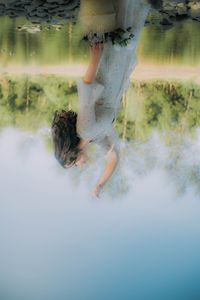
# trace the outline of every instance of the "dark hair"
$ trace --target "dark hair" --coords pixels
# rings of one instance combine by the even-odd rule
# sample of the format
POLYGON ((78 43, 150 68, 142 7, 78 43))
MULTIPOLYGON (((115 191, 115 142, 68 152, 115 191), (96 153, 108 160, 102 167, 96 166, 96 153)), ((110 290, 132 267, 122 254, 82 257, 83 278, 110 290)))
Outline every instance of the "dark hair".
POLYGON ((153 8, 158 9, 162 7, 163 1, 161 0, 148 0, 149 4, 151 4, 153 8))
POLYGON ((80 143, 80 138, 77 133, 76 129, 77 113, 76 113, 72 111, 67 111, 63 110, 59 112, 57 110, 54 114, 54 117, 52 123, 51 129, 54 147, 55 155, 56 158, 63 167, 65 167, 65 165, 72 165, 76 160, 81 150, 78 147, 79 141, 80 143))

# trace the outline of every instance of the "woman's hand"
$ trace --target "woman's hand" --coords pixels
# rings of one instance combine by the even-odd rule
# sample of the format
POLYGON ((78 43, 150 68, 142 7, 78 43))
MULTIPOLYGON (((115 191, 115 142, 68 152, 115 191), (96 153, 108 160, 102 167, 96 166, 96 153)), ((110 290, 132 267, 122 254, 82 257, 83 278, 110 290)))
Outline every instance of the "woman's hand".
POLYGON ((91 193, 91 196, 96 199, 99 199, 99 194, 101 189, 101 185, 96 185, 93 189, 91 193))
POLYGON ((118 160, 118 155, 114 149, 114 145, 109 152, 107 156, 107 163, 102 175, 99 180, 98 183, 93 189, 91 193, 92 197, 96 198, 97 199, 99 198, 99 194, 101 189, 106 183, 113 173, 116 167, 118 160))

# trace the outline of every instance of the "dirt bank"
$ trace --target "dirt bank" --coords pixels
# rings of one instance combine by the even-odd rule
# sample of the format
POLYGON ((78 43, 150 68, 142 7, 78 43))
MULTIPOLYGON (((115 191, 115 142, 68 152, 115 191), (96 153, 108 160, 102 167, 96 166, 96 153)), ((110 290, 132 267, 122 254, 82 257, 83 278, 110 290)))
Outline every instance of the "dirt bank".
MULTIPOLYGON (((138 81, 147 80, 161 79, 166 80, 176 80, 193 81, 196 83, 200 84, 200 66, 192 67, 187 66, 165 65, 138 64, 130 78, 138 81)), ((87 67, 86 65, 76 65, 72 65, 58 66, 36 66, 32 65, 28 66, 9 66, 4 68, 0 68, 0 74, 17 74, 15 75, 26 74, 34 75, 43 74, 52 74, 70 77, 82 77, 87 67)))

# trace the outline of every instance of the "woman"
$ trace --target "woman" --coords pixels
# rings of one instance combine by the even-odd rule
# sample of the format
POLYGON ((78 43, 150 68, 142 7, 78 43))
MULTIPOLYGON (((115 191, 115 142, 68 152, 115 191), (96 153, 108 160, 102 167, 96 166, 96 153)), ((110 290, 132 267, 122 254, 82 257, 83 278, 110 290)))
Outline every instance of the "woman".
POLYGON ((106 6, 103 0, 101 9, 95 6, 94 0, 84 0, 80 12, 80 16, 83 30, 87 31, 85 38, 90 43, 91 57, 90 63, 83 80, 77 81, 79 99, 80 101, 78 114, 70 112, 62 112, 56 115, 52 125, 52 131, 55 148, 55 154, 57 158, 64 167, 79 166, 86 162, 86 158, 85 150, 89 143, 93 142, 99 145, 103 150, 106 155, 106 166, 102 175, 92 191, 92 196, 98 197, 101 189, 111 176, 117 164, 119 157, 119 142, 113 127, 113 121, 119 108, 122 95, 128 88, 130 76, 136 64, 135 50, 138 43, 139 36, 144 24, 150 8, 149 1, 145 0, 126 0, 110 1, 110 5, 106 6), (104 24, 103 19, 108 20, 103 28, 98 26, 98 24, 104 24), (106 14, 112 15, 111 22, 109 18, 105 18, 106 14), (109 27, 114 30, 109 32, 109 27), (100 10, 100 16, 97 15, 100 10))
POLYGON ((87 160, 87 156, 85 150, 89 143, 93 142, 101 144, 102 148, 105 151, 107 163, 106 167, 101 177, 92 191, 92 197, 98 197, 100 190, 111 176, 116 166, 118 158, 117 138, 115 134, 112 133, 112 138, 116 139, 115 148, 114 150, 114 143, 110 148, 110 140, 107 138, 109 133, 113 132, 113 129, 111 125, 110 118, 105 118, 105 116, 96 120, 95 112, 95 108, 94 108, 96 100, 100 99, 100 96, 104 88, 101 84, 96 83, 92 83, 94 77, 93 76, 95 68, 97 68, 102 50, 101 45, 91 47, 91 61, 83 81, 77 81, 80 100, 78 116, 75 112, 69 111, 67 112, 63 110, 60 113, 56 112, 52 124, 52 133, 55 150, 55 155, 57 159, 64 168, 69 168, 75 165, 79 167, 83 165, 87 160), (105 132, 105 135, 102 129, 102 125, 105 132), (104 137, 102 141, 102 136, 104 137))

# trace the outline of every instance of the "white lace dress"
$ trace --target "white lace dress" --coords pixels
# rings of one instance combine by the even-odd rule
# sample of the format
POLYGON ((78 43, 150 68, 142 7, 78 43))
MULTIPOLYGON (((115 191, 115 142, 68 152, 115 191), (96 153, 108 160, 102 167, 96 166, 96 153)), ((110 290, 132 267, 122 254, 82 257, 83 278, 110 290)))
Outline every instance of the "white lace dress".
POLYGON ((136 53, 135 53, 141 31, 143 29, 145 21, 150 9, 150 6, 147 2, 147 0, 118 0, 115 4, 117 22, 120 28, 124 28, 131 27, 134 36, 129 42, 127 46, 114 45, 109 41, 105 44, 95 79, 94 83, 90 85, 86 84, 81 80, 77 81, 79 100, 79 108, 77 122, 77 131, 81 138, 90 140, 101 146, 105 153, 114 147, 117 152, 119 151, 119 141, 114 129, 112 123, 120 106, 120 102, 123 94, 128 88, 130 80, 130 76, 136 64, 136 53))

